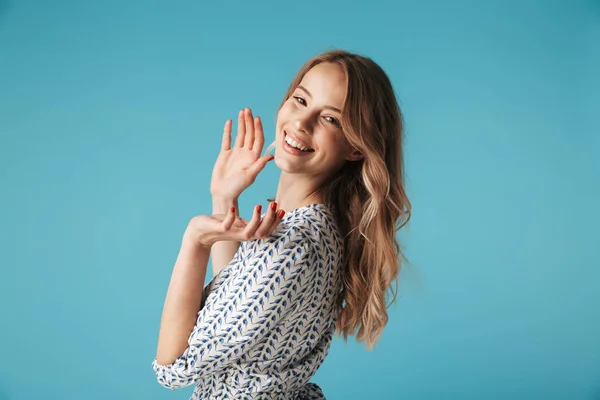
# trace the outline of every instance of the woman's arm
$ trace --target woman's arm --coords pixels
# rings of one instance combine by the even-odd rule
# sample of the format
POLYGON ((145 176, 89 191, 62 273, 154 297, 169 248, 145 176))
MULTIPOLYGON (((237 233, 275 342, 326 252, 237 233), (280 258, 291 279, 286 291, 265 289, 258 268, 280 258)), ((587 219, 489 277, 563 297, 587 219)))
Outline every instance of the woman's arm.
MULTIPOLYGON (((245 347, 244 342, 238 343, 227 350, 217 351, 217 345, 229 345, 224 336, 215 335, 213 331, 229 327, 226 323, 231 312, 225 310, 236 304, 221 295, 221 303, 215 306, 214 301, 200 309, 203 293, 203 287, 211 247, 221 241, 238 241, 270 236, 283 217, 282 211, 275 218, 275 211, 272 207, 262 219, 259 209, 255 206, 253 218, 249 222, 241 221, 236 218, 236 209, 230 208, 226 215, 200 215, 191 219, 183 236, 181 247, 172 274, 163 310, 159 335, 157 354, 153 362, 153 367, 161 384, 166 387, 173 389, 190 385, 202 372, 209 373, 226 365, 228 351, 234 350, 234 354, 239 356, 245 347)), ((249 295, 240 285, 249 283, 247 279, 233 285, 239 293, 249 295)), ((243 307, 250 307, 252 302, 247 300, 243 307)), ((240 319, 242 323, 246 324, 246 318, 240 319)), ((261 301, 260 308, 266 304, 261 301)), ((238 295, 238 301, 243 297, 238 295)), ((257 303, 252 307, 259 307, 257 303)))
MULTIPOLYGON (((214 244, 211 249, 211 261, 213 273, 214 276, 218 275, 221 270, 232 260, 240 245, 240 241, 221 241, 214 244)), ((213 214, 226 214, 231 207, 235 207, 235 211, 239 209, 237 199, 231 200, 220 198, 213 198, 213 214)))
POLYGON ((210 249, 202 245, 193 237, 188 225, 183 237, 181 247, 173 270, 165 301, 161 320, 158 343, 156 361, 163 365, 171 364, 182 354, 188 345, 188 339, 195 324, 201 301, 210 249))
MULTIPOLYGON (((267 162, 273 159, 272 155, 260 156, 264 143, 264 136, 262 124, 259 117, 254 118, 250 109, 248 108, 239 112, 238 117, 238 130, 235 142, 232 148, 232 119, 225 123, 220 153, 213 168, 210 187, 210 191, 213 201, 213 214, 227 214, 227 210, 233 207, 238 210, 238 198, 243 191, 253 183, 258 173, 263 169, 267 162)), ((240 245, 240 241, 222 241, 216 244, 211 251, 213 274, 217 275, 233 258, 240 245)))
MULTIPOLYGON (((173 361, 175 350, 168 349, 169 353, 164 358, 153 361, 153 367, 159 383, 166 388, 175 389, 193 384, 198 378, 214 374, 230 366, 242 357, 261 340, 294 308, 301 307, 300 298, 307 289, 324 273, 314 266, 318 265, 318 254, 315 247, 304 232, 291 229, 266 241, 250 262, 251 266, 238 273, 227 285, 231 288, 235 288, 235 296, 228 289, 218 289, 198 313, 191 334, 187 331, 187 326, 180 329, 181 333, 172 335, 185 349, 173 361), (166 361, 170 364, 160 363, 166 361)), ((185 280, 185 274, 181 273, 180 278, 185 280)))

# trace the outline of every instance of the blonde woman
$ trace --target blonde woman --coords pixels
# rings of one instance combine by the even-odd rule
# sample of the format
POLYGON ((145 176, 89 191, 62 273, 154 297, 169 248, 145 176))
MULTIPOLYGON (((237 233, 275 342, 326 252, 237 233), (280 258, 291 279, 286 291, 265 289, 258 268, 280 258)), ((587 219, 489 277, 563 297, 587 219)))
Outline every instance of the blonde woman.
POLYGON ((388 320, 387 308, 395 299, 395 283, 404 258, 395 233, 409 221, 411 205, 405 192, 402 150, 403 129, 401 113, 391 83, 382 69, 369 58, 343 51, 328 51, 308 61, 300 70, 288 90, 278 111, 273 154, 262 155, 264 138, 261 121, 247 109, 239 112, 235 143, 231 139, 232 121, 226 121, 220 154, 214 167, 211 185, 213 214, 193 217, 185 230, 166 296, 160 328, 157 353, 152 365, 160 385, 173 389, 195 384, 192 399, 323 399, 323 393, 315 383, 307 383, 325 359, 335 332, 345 338, 352 334, 372 350, 388 320), (239 217, 237 199, 271 159, 281 170, 276 196, 263 213, 260 205, 255 206, 248 221, 239 217), (212 259, 214 279, 203 289, 209 255, 212 259))

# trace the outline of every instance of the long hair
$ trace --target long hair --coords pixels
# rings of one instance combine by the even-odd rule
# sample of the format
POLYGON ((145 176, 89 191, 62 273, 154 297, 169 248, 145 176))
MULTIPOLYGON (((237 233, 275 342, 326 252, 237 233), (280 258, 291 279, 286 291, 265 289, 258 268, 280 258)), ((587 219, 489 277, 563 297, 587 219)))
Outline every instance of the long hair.
POLYGON ((395 234, 410 220, 411 206, 404 187, 403 137, 403 118, 391 82, 382 68, 369 58, 341 50, 333 50, 321 54, 309 60, 299 71, 289 87, 280 107, 285 103, 310 69, 320 63, 335 63, 342 67, 347 77, 347 96, 343 107, 341 124, 345 140, 364 155, 363 160, 348 162, 319 189, 325 203, 331 208, 344 239, 343 285, 338 302, 337 334, 347 340, 349 335, 356 335, 357 342, 365 341, 368 349, 373 349, 388 321, 387 308, 397 299, 399 267, 407 261, 395 234))

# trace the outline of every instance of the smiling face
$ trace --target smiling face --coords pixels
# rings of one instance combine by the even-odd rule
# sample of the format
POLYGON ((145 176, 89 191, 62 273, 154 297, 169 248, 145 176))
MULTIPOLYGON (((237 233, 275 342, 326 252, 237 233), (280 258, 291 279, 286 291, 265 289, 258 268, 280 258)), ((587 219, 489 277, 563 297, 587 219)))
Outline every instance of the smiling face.
POLYGON ((328 63, 320 63, 309 70, 287 100, 283 104, 279 111, 276 126, 276 138, 275 161, 279 168, 288 173, 327 177, 339 169, 347 160, 352 158, 350 146, 346 143, 341 126, 342 111, 347 93, 347 79, 344 71, 338 64, 328 63))

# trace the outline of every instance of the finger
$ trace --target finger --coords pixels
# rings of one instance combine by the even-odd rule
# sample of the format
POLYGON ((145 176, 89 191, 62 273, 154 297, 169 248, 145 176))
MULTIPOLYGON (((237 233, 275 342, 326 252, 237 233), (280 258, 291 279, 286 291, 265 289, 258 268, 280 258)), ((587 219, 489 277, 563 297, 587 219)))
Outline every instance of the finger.
POLYGON ((236 218, 235 207, 231 207, 228 213, 222 222, 223 230, 228 231, 236 220, 236 218))
POLYGON ((250 108, 245 109, 245 124, 246 136, 244 140, 244 144, 250 149, 253 144, 254 140, 254 128, 253 117, 252 112, 250 108))
POLYGON ((262 123, 260 117, 256 117, 254 120, 254 143, 252 147, 253 150, 259 154, 260 154, 264 145, 264 133, 262 123))
POLYGON ((222 146, 220 150, 225 151, 230 149, 231 141, 232 120, 228 119, 225 124, 224 129, 222 140, 222 146))
POLYGON ((235 145, 237 147, 241 147, 244 145, 245 129, 244 110, 241 110, 238 115, 238 128, 235 145))
POLYGON ((270 227, 269 228, 268 233, 269 235, 273 233, 273 232, 277 227, 280 223, 284 215, 285 215, 285 211, 281 209, 280 210, 276 212, 276 216, 273 221, 270 227))
POLYGON ((260 226, 261 220, 261 215, 262 207, 261 205, 257 205, 254 209, 253 215, 252 218, 246 227, 244 231, 245 235, 247 235, 247 237, 252 237, 255 235, 256 229, 260 226))
POLYGON ((255 236, 261 238, 268 236, 270 232, 268 231, 276 218, 276 214, 277 204, 276 202, 272 202, 269 207, 260 225, 255 232, 255 236))
POLYGON ((247 171, 250 176, 252 183, 256 177, 265 167, 268 162, 274 159, 274 157, 272 154, 268 154, 262 157, 261 157, 250 166, 247 171))

